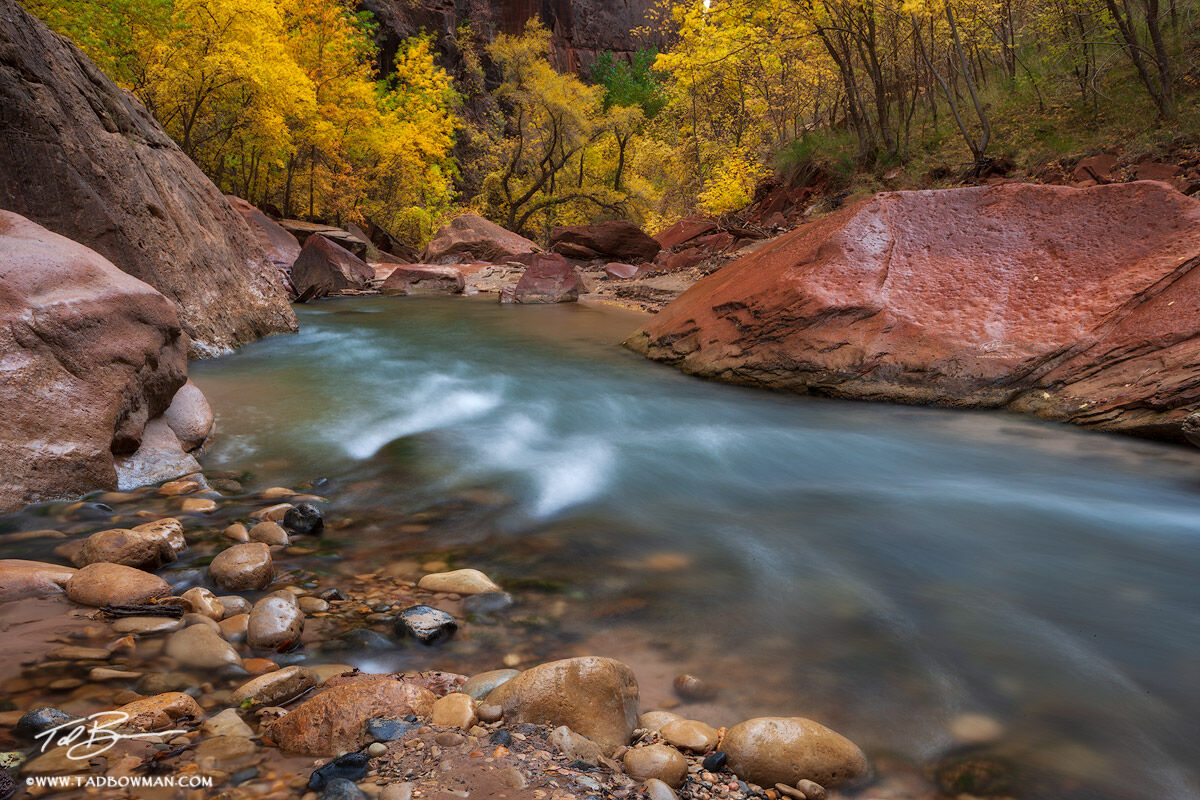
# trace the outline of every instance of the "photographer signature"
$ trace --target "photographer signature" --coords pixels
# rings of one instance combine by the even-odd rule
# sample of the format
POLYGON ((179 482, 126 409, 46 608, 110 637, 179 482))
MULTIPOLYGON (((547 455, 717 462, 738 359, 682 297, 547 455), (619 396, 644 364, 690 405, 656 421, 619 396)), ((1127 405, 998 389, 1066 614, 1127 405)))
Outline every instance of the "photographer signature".
POLYGON ((85 760, 105 753, 122 740, 126 740, 182 734, 185 730, 172 730, 147 733, 121 734, 109 729, 127 722, 129 715, 118 711, 96 712, 85 718, 72 720, 37 734, 34 739, 44 739, 41 752, 45 752, 52 746, 68 746, 65 756, 71 760, 85 760))

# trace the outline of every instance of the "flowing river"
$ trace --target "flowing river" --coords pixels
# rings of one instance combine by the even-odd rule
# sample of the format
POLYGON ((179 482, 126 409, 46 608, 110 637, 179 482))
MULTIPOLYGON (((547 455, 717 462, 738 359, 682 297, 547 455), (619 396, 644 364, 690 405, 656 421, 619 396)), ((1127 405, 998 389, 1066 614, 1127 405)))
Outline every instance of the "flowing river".
MULTIPOLYGON (((192 364, 192 374, 218 412, 218 438, 204 466, 252 472, 256 485, 294 484, 320 476, 334 516, 347 515, 353 535, 333 538, 326 562, 365 572, 408 557, 482 568, 521 599, 538 597, 530 625, 549 624, 555 635, 537 639, 527 657, 593 652, 625 659, 639 672, 645 701, 666 698, 669 677, 687 670, 722 688, 708 709, 717 725, 760 714, 800 714, 822 720, 859 743, 878 764, 925 765, 954 752, 1013 766, 1017 797, 1200 798, 1200 452, 1005 415, 840 402, 746 390, 692 379, 619 348, 641 318, 625 312, 580 306, 501 307, 493 299, 330 300, 301 310, 301 334, 259 341, 233 356, 192 364), (441 520, 430 529, 412 520, 441 520)), ((453 668, 454 641, 438 657, 453 668)))

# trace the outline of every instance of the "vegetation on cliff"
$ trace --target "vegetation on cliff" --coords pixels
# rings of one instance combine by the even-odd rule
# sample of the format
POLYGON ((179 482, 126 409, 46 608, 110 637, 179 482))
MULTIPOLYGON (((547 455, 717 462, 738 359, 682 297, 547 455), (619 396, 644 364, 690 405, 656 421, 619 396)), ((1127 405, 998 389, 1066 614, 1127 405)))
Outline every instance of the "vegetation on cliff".
POLYGON ((661 4, 640 34, 664 47, 638 51, 627 62, 604 53, 583 76, 561 74, 550 67, 550 34, 534 19, 522 35, 481 36, 466 24, 458 30, 451 75, 428 36, 415 36, 402 46, 386 74, 379 74, 372 16, 348 0, 25 0, 32 10, 75 41, 121 84, 132 90, 221 188, 292 215, 348 221, 371 219, 416 244, 448 215, 468 206, 515 230, 539 236, 555 225, 625 216, 653 229, 696 210, 717 214, 747 205, 758 182, 773 171, 795 183, 815 182, 835 191, 942 184, 1006 173, 1018 164, 1026 173, 1116 144, 1143 150, 1189 144, 1178 136, 1196 128, 1197 27, 1194 0, 1189 0, 977 0, 674 0, 661 4))

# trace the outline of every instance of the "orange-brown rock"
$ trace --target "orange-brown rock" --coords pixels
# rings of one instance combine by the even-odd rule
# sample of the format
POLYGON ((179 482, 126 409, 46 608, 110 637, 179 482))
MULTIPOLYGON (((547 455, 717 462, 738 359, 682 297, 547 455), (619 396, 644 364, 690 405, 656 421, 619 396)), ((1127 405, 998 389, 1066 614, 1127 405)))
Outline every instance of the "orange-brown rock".
POLYGON ((403 717, 409 714, 425 717, 430 714, 435 697, 429 690, 401 679, 387 677, 373 680, 360 680, 333 687, 322 692, 271 724, 267 732, 270 738, 286 751, 315 756, 330 756, 359 749, 365 743, 364 722, 375 716, 403 717))
POLYGON ((737 383, 844 397, 964 407, 1003 407, 1095 427, 1159 437, 1179 438, 1182 421, 1200 400, 1200 319, 1192 312, 1200 303, 1200 202, 1154 181, 1085 188, 1014 184, 948 190, 883 193, 800 228, 696 283, 627 342, 631 348, 690 373, 737 383))
POLYGON ((794 785, 801 780, 811 780, 829 788, 866 776, 869 769, 867 759, 854 743, 823 725, 801 717, 763 717, 745 721, 729 729, 722 743, 722 750, 727 754, 729 767, 739 778, 766 786, 778 783, 794 785))
POLYGON ((61 594, 67 582, 77 570, 70 568, 47 563, 18 559, 2 559, 0 563, 0 602, 23 599, 29 597, 44 595, 61 594))
POLYGON ((85 605, 100 607, 107 605, 135 605, 150 602, 169 593, 169 586, 163 579, 153 574, 135 568, 117 564, 103 562, 90 564, 76 571, 65 584, 66 595, 73 601, 85 605))
POLYGON ((76 495, 97 489, 118 487, 114 454, 131 454, 140 444, 148 421, 166 410, 186 378, 186 343, 173 304, 150 286, 118 270, 99 254, 12 213, 0 211, 0 350, 6 358, 0 394, 0 510, 8 510, 36 500, 76 495))
MULTIPOLYGON (((126 725, 139 730, 148 731, 162 730, 171 726, 184 727, 178 723, 202 719, 204 713, 193 697, 181 692, 170 692, 138 700, 116 709, 116 713, 127 715, 126 725)), ((102 719, 101 723, 109 721, 107 717, 102 719)))
POLYGON ((578 657, 546 663, 527 670, 493 690, 486 698, 486 704, 502 706, 507 721, 539 724, 564 725, 594 741, 610 756, 619 746, 627 744, 637 722, 638 686, 630 667, 614 659, 597 657, 578 657))

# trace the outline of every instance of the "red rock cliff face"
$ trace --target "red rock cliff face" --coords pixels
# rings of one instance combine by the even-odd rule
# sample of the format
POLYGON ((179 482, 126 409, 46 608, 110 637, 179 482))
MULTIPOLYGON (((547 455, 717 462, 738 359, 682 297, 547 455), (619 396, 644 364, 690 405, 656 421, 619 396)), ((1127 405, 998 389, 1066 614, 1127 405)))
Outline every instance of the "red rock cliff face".
POLYGON ((98 252, 122 270, 149 284, 175 303, 194 355, 214 355, 270 333, 295 330, 297 324, 280 277, 240 216, 135 98, 118 87, 75 47, 27 13, 15 0, 0 0, 0 209, 13 211, 98 252))
POLYGON ((453 33, 460 24, 467 23, 486 42, 497 33, 520 33, 531 18, 539 17, 553 35, 553 60, 555 67, 562 71, 583 72, 589 68, 599 53, 609 49, 619 55, 631 53, 643 45, 631 32, 645 23, 646 12, 653 6, 652 0, 415 0, 360 0, 360 8, 372 12, 379 24, 377 39, 381 47, 381 68, 388 70, 400 41, 423 30, 434 34, 447 66, 452 66, 458 55, 453 33))
POLYGON ((798 229, 695 284, 626 343, 634 349, 691 373, 726 381, 842 397, 965 407, 1005 407, 1056 420, 1162 438, 1179 438, 1182 421, 1200 400, 1200 202, 1158 182, 1138 182, 1081 189, 1019 184, 935 191, 884 193, 798 229))

